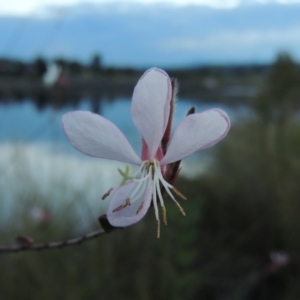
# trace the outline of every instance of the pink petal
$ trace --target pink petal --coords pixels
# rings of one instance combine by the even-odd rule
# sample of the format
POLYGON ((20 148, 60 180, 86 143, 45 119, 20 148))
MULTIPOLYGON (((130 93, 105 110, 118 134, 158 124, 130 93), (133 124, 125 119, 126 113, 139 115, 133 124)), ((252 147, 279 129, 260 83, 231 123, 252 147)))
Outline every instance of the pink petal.
POLYGON ((138 82, 134 90, 131 109, 132 118, 135 124, 148 146, 150 155, 153 158, 159 146, 167 124, 170 108, 170 104, 172 89, 169 77, 162 69, 152 68, 145 72, 138 82))
POLYGON ((168 148, 166 154, 160 163, 163 165, 168 164, 183 159, 196 151, 208 148, 214 145, 226 136, 230 128, 230 120, 228 116, 224 111, 217 109, 213 109, 202 112, 203 113, 192 114, 186 117, 179 125, 176 129, 172 137, 168 148))
POLYGON ((122 186, 115 190, 111 198, 107 213, 107 217, 110 224, 116 227, 125 227, 133 224, 141 220, 145 215, 149 209, 152 198, 152 184, 145 184, 142 188, 142 192, 137 195, 132 197, 133 193, 136 188, 140 183, 135 181, 131 181, 122 186), (131 205, 126 205, 126 199, 129 199, 131 205), (121 207, 125 205, 124 209, 121 207))
POLYGON ((63 128, 68 139, 74 148, 83 153, 90 156, 114 160, 137 165, 141 164, 141 160, 137 155, 121 131, 110 121, 94 113, 83 111, 76 111, 65 114, 62 119, 63 128))

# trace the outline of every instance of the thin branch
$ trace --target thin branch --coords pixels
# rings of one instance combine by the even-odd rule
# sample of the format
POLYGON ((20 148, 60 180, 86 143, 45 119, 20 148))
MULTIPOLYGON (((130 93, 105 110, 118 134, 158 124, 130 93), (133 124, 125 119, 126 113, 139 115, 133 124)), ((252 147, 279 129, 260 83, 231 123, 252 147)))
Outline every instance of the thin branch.
POLYGON ((103 234, 107 233, 104 229, 87 234, 81 236, 76 238, 56 242, 27 245, 22 245, 4 246, 0 246, 0 253, 12 253, 30 250, 37 250, 37 251, 50 249, 63 248, 68 246, 77 245, 78 245, 84 242, 98 237, 103 234))

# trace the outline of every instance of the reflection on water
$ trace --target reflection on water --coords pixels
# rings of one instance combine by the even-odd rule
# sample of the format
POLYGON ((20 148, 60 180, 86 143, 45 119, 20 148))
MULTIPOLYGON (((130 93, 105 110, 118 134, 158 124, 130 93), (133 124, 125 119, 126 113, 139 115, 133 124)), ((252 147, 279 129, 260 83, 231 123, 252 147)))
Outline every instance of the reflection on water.
POLYGON ((121 163, 115 162, 109 162, 105 160, 81 158, 63 153, 54 153, 45 147, 21 143, 0 143, 0 225, 5 224, 9 219, 12 214, 16 216, 20 213, 24 213, 28 216, 32 207, 50 207, 54 215, 61 210, 62 205, 72 207, 72 211, 81 212, 77 214, 85 221, 80 223, 86 223, 84 225, 92 221, 105 212, 106 202, 100 200, 102 195, 112 186, 116 186, 120 184, 121 178, 117 170, 118 167, 123 167, 121 163))

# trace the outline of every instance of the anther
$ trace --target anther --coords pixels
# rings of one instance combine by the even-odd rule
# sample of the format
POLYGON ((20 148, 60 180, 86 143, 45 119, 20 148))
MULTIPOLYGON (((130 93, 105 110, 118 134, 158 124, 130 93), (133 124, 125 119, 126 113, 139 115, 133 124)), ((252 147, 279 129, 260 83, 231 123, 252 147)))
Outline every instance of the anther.
POLYGON ((143 201, 142 203, 138 209, 137 210, 136 214, 138 214, 141 210, 143 207, 143 201))
POLYGON ((163 221, 166 226, 167 224, 167 219, 166 210, 165 206, 162 206, 163 217, 163 221))
POLYGON ((181 214, 184 216, 186 215, 184 210, 183 209, 177 201, 173 199, 181 214))
POLYGON ((119 206, 113 210, 113 213, 117 212, 125 208, 126 207, 131 205, 130 200, 130 198, 126 198, 125 202, 126 203, 119 206))
POLYGON ((130 206, 131 205, 130 200, 130 198, 126 198, 125 202, 125 206, 123 207, 130 206))
POLYGON ((157 220, 157 238, 160 238, 160 220, 157 220))
POLYGON ((108 197, 113 190, 113 188, 110 188, 102 197, 101 199, 104 200, 108 197))
POLYGON ((117 212, 123 209, 124 207, 124 205, 121 205, 119 206, 113 210, 113 213, 117 212))
POLYGON ((172 188, 176 194, 184 200, 188 200, 187 199, 180 191, 179 193, 179 189, 178 191, 175 187, 172 187, 172 188))

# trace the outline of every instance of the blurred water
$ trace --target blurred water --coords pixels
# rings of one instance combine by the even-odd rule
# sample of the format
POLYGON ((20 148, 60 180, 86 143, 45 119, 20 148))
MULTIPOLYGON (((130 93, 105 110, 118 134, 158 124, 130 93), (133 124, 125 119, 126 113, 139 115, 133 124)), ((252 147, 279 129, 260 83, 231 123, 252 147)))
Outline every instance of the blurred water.
MULTIPOLYGON (((0 104, 0 142, 20 143, 20 142, 33 144, 47 146, 53 151, 66 151, 70 154, 78 154, 69 144, 66 139, 61 126, 61 118, 64 113, 75 110, 72 107, 65 107, 59 108, 47 107, 42 111, 37 109, 31 99, 25 99, 25 101, 19 102, 8 102, 0 104)), ((133 123, 130 113, 130 99, 118 98, 114 100, 101 100, 99 112, 102 116, 110 120, 118 126, 131 143, 134 149, 139 152, 140 142, 140 137, 136 128, 133 123)), ((220 108, 227 112, 234 123, 238 118, 250 117, 252 113, 249 107, 242 105, 234 107, 218 103, 206 102, 197 102, 187 99, 182 99, 176 103, 176 108, 174 118, 174 126, 180 123, 186 113, 192 106, 196 107, 197 112, 212 108, 220 108)), ((87 99, 82 99, 76 109, 77 110, 85 110, 89 111, 93 109, 93 103, 87 99)))
MULTIPOLYGON (((108 189, 120 185, 121 177, 117 171, 118 167, 124 168, 124 164, 116 162, 88 157, 78 152, 71 147, 64 134, 61 125, 62 114, 75 110, 71 106, 57 109, 49 106, 40 111, 29 98, 21 102, 8 102, 0 104, 0 223, 6 224, 11 219, 11 215, 21 214, 20 219, 23 219, 23 214, 28 215, 28 207, 50 206, 53 213, 61 208, 62 203, 73 206, 76 202, 76 211, 85 224, 89 224, 89 220, 94 220, 106 211, 107 203, 99 199, 108 189)), ((140 154, 140 136, 132 121, 130 114, 130 103, 129 99, 118 98, 114 100, 102 100, 99 106, 99 113, 116 124, 129 140, 135 150, 140 154)), ((177 102, 174 118, 174 127, 184 118, 189 109, 194 105, 198 112, 212 108, 220 108, 226 111, 234 123, 240 118, 251 117, 251 110, 244 106, 232 107, 217 103, 195 102, 185 99, 177 102)), ((182 165, 181 176, 194 177, 206 171, 211 161, 208 152, 203 151, 185 160, 182 165)), ((76 110, 92 110, 95 103, 84 98, 79 103, 76 110)))

